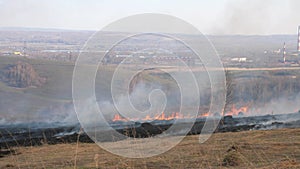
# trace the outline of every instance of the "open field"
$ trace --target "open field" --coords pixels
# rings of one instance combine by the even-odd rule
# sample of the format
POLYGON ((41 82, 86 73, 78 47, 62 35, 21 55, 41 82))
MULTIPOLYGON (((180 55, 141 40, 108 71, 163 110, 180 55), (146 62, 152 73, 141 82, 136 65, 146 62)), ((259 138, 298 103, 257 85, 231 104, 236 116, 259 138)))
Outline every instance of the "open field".
MULTIPOLYGON (((30 119, 34 120, 45 119, 53 120, 53 117, 63 116, 67 116, 68 112, 74 112, 72 106, 72 77, 74 66, 72 63, 50 61, 38 59, 31 59, 8 57, 2 56, 0 64, 0 77, 8 66, 20 61, 26 62, 32 65, 33 67, 40 76, 47 79, 45 84, 40 87, 18 88, 12 87, 0 80, 0 112, 3 112, 5 119, 9 120, 30 119)), ((297 112, 300 108, 295 104, 286 106, 285 102, 285 98, 297 100, 300 87, 299 67, 276 67, 272 68, 250 68, 246 69, 240 68, 226 68, 229 72, 230 77, 233 85, 232 89, 233 93, 232 101, 238 106, 243 106, 247 105, 251 108, 258 108, 263 107, 263 110, 253 112, 255 113, 270 114, 273 110, 275 114, 277 113, 288 113, 297 112), (284 109, 274 109, 267 106, 271 101, 276 102, 280 102, 284 109)), ((110 101, 110 82, 116 65, 106 65, 97 72, 95 89, 97 98, 99 102, 106 101, 110 101)), ((174 94, 176 90, 171 89, 169 84, 171 80, 161 72, 157 72, 153 71, 145 71, 142 81, 146 81, 150 84, 156 82, 161 86, 168 88, 169 92, 174 94)), ((209 86, 208 89, 202 92, 201 101, 204 106, 208 104, 209 92, 209 86)), ((183 69, 169 67, 165 67, 167 72, 174 71, 186 73, 183 69)), ((121 74, 125 77, 133 71, 131 67, 127 66, 121 74)), ((88 65, 87 71, 94 68, 95 65, 88 65)), ((206 73, 195 68, 194 72, 206 73)), ((199 78, 199 80, 206 81, 208 80, 199 78)), ((124 84, 122 81, 118 83, 124 84)))
MULTIPOLYGON (((275 3, 270 6, 260 2, 235 3, 211 4, 210 8, 204 4, 197 4, 177 16, 190 20, 177 22, 177 18, 153 17, 135 20, 128 18, 115 21, 99 30, 78 30, 92 28, 93 18, 98 16, 95 12, 89 13, 94 10, 100 11, 98 20, 104 19, 106 13, 120 12, 110 16, 118 17, 132 10, 125 9, 127 5, 138 11, 142 4, 120 4, 112 6, 108 3, 90 6, 85 4, 68 3, 60 4, 26 2, 15 4, 0 0, 0 16, 3 20, 0 24, 0 169, 12 168, 79 169, 90 168, 121 169, 125 168, 166 169, 170 168, 189 169, 249 169, 300 169, 300 25, 296 34, 296 23, 292 16, 300 16, 293 8, 300 5, 290 1, 286 4, 275 3), (199 21, 204 35, 194 33, 199 21), (196 12, 198 8, 205 12, 203 17, 196 12), (214 21, 205 23, 210 16, 214 21), (200 132, 209 137, 199 137, 200 132), (96 140, 102 147, 92 141, 96 140), (196 21, 194 16, 200 16, 196 21), (67 30, 60 29, 61 25, 67 30)), ((156 10, 174 13, 185 5, 174 3, 165 6, 161 3, 150 13, 144 15, 155 15, 156 10)), ((146 9, 152 9, 149 3, 146 9)))
MULTIPOLYGON (((32 147, 19 147, 9 150, 12 154, 4 155, 0 159, 0 168, 262 168, 266 169, 270 168, 300 168, 300 129, 279 129, 281 130, 257 131, 251 131, 230 133, 222 133, 214 134, 209 140, 202 144, 199 144, 197 135, 186 137, 179 145, 167 152, 158 156, 144 159, 130 159, 117 156, 110 153, 100 148, 95 144, 80 143, 69 144, 47 145, 32 147)), ((1 150, 2 155, 5 150, 1 150)), ((120 140, 119 144, 123 144, 120 140)))
MULTIPOLYGON (((70 143, 63 141, 58 144, 51 145, 51 139, 44 141, 45 133, 36 139, 43 145, 34 147, 31 140, 27 142, 32 146, 23 147, 20 140, 14 148, 7 141, 3 141, 10 149, 0 147, 0 168, 163 168, 271 168, 300 168, 300 128, 295 129, 282 129, 218 133, 213 135, 207 142, 200 144, 197 135, 188 136, 178 145, 164 154, 146 159, 132 159, 116 156, 102 149, 95 144, 79 142, 79 137, 75 133, 74 142, 70 143)), ((0 31, 0 77, 0 125, 17 122, 33 122, 38 125, 40 121, 53 125, 78 122, 73 106, 72 97, 72 79, 75 61, 83 45, 92 32, 86 32, 82 34, 78 32, 61 33, 55 32, 49 34, 41 32, 32 33, 24 32, 19 33, 0 31), (19 61, 29 63, 41 77, 47 79, 44 85, 32 87, 20 88, 9 85, 6 81, 8 68, 19 61), (18 52, 24 53, 19 55, 13 53, 18 52), (33 39, 33 35, 40 35, 33 39)), ((299 55, 294 51, 295 47, 296 35, 275 35, 273 36, 208 36, 215 46, 226 69, 229 95, 228 104, 225 111, 236 115, 241 113, 247 116, 267 114, 272 115, 271 125, 278 126, 288 121, 292 121, 298 124, 292 116, 280 121, 275 121, 273 114, 280 114, 300 112, 299 107, 300 96, 299 55), (287 64, 282 63, 282 54, 275 51, 282 48, 283 40, 287 45, 287 64), (232 58, 243 58, 247 58, 247 62, 234 62, 232 58)), ((175 112, 180 99, 175 81, 166 72, 170 72, 185 75, 188 71, 182 67, 165 66, 155 70, 148 63, 144 65, 126 65, 121 72, 121 77, 126 77, 138 67, 150 67, 134 78, 130 90, 140 87, 139 82, 150 89, 158 87, 164 91, 168 97, 167 113, 175 112)), ((95 94, 99 103, 112 102, 111 89, 112 76, 117 64, 108 64, 99 68, 95 80, 95 94)), ((206 109, 210 103, 210 84, 203 83, 203 89, 200 96, 201 110, 206 113, 206 109)), ((199 74, 198 82, 208 82, 204 67, 199 65, 191 68, 195 73, 199 74)), ((93 62, 91 65, 86 65, 84 74, 88 74, 96 66, 93 62)), ((124 87, 125 78, 117 81, 117 89, 124 87)), ((207 68, 212 72, 221 70, 219 68, 207 68)), ((131 49, 124 48, 119 50, 126 53, 131 49)), ((115 142, 123 146, 126 140, 115 142)), ((113 120, 113 114, 110 115, 109 120, 113 120)), ((124 146, 125 151, 132 150, 124 146)), ((172 140, 175 136, 166 138, 172 140)), ((195 90, 191 87, 191 93, 195 90)), ((5 138, 1 136, 0 140, 5 138)))

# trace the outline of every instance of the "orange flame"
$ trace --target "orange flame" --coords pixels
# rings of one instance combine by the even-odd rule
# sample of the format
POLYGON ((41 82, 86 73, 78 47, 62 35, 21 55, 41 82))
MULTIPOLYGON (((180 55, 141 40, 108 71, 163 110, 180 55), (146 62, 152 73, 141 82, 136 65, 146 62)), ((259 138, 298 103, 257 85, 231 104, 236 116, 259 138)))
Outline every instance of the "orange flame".
MULTIPOLYGON (((151 115, 146 115, 146 117, 139 119, 130 119, 130 120, 137 121, 141 120, 142 121, 146 121, 161 120, 165 120, 182 119, 190 119, 192 118, 189 114, 185 115, 179 112, 174 112, 169 115, 166 115, 163 111, 162 113, 153 117, 149 116, 151 115)), ((127 119, 118 114, 115 114, 112 120, 114 122, 119 121, 123 121, 125 122, 129 120, 127 119)), ((205 114, 198 115, 197 118, 209 117, 210 113, 203 113, 205 114)))
POLYGON ((210 116, 210 113, 208 112, 203 114, 202 114, 197 117, 201 118, 202 117, 206 117, 210 116))
POLYGON ((113 122, 120 121, 129 121, 125 118, 124 118, 118 114, 115 114, 113 119, 112 120, 113 122))
POLYGON ((229 112, 225 113, 225 115, 229 115, 236 116, 240 115, 242 113, 247 114, 248 112, 249 107, 247 106, 243 106, 239 108, 236 108, 236 107, 233 103, 232 108, 229 112))
MULTIPOLYGON (((149 116, 151 115, 146 115, 146 117, 138 119, 139 118, 133 119, 127 119, 123 117, 119 114, 114 115, 113 119, 111 120, 114 122, 120 121, 124 121, 125 122, 130 120, 135 121, 147 121, 160 120, 164 120, 183 119, 190 119, 195 118, 189 115, 190 114, 185 115, 179 112, 174 112, 168 115, 163 112, 160 114, 156 115, 153 117, 149 116)), ((224 114, 227 115, 237 116, 241 114, 241 112, 245 114, 247 114, 249 107, 247 106, 243 106, 237 109, 235 105, 232 105, 232 109, 228 112, 224 114)), ((210 116, 211 116, 211 114, 210 112, 206 112, 197 116, 196 118, 204 118, 210 116)))

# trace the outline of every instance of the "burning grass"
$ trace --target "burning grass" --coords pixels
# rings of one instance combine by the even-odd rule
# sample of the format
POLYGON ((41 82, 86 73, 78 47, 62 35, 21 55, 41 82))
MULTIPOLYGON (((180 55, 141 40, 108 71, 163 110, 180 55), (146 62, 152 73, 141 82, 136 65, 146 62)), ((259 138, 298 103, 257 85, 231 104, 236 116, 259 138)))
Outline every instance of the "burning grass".
POLYGON ((111 154, 100 148, 96 144, 80 143, 47 145, 32 147, 16 147, 9 150, 0 150, 3 151, 10 151, 11 153, 4 154, 0 161, 0 168, 74 168, 74 166, 80 168, 229 168, 227 167, 241 168, 300 168, 300 129, 279 129, 281 130, 257 131, 251 131, 231 133, 218 133, 213 135, 208 141, 203 144, 199 144, 197 135, 191 136, 187 136, 179 145, 167 152, 158 156, 144 159, 130 159, 121 157, 111 154))
MULTIPOLYGON (((158 113, 153 117, 152 117, 148 115, 143 118, 139 119, 140 118, 132 119, 128 119, 124 117, 123 117, 119 114, 115 114, 112 120, 110 121, 114 122, 118 122, 120 121, 127 122, 131 120, 132 121, 145 121, 164 120, 185 119, 200 118, 204 118, 209 116, 213 116, 215 115, 209 112, 201 113, 198 116, 194 117, 188 114, 186 115, 182 113, 178 112, 174 112, 166 114, 165 112, 160 112, 162 113, 158 113)), ((227 115, 232 116, 239 116, 248 115, 249 112, 248 111, 249 107, 247 106, 243 106, 239 108, 235 108, 237 107, 233 104, 231 110, 230 110, 224 114, 227 116, 227 115)))

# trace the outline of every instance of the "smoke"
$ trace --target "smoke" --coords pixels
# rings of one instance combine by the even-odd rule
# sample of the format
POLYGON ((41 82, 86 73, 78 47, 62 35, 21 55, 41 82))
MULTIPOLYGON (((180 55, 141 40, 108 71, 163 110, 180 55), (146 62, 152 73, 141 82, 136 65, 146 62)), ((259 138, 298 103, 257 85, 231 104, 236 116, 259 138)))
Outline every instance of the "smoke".
POLYGON ((96 29, 105 25, 111 21, 128 15, 147 12, 168 13, 180 17, 205 30, 210 34, 291 34, 295 33, 295 28, 300 22, 299 0, 242 0, 228 0, 224 2, 186 2, 173 1, 140 3, 136 1, 117 2, 109 1, 86 1, 82 2, 76 1, 71 1, 47 0, 43 1, 27 0, 0 0, 0 26, 27 27, 59 28, 86 29, 96 29), (187 11, 181 10, 183 8, 190 9, 187 11))
POLYGON ((260 106, 255 106, 249 109, 249 115, 255 115, 274 114, 285 114, 298 112, 300 109, 300 104, 299 106, 300 100, 300 93, 297 94, 297 95, 289 97, 282 97, 277 99, 273 99, 269 102, 260 106))
POLYGON ((142 119, 147 116, 154 117, 157 113, 161 113, 166 107, 167 101, 173 100, 169 96, 168 99, 162 90, 162 87, 155 84, 152 86, 147 86, 143 83, 138 83, 134 88, 134 90, 128 95, 117 95, 113 102, 109 101, 102 101, 98 103, 100 111, 104 116, 106 120, 110 120, 114 118, 112 117, 117 114, 121 114, 123 116, 130 119, 142 119))
MULTIPOLYGON (((148 115, 153 118, 163 111, 166 113, 172 113, 173 108, 178 106, 178 98, 174 97, 174 95, 162 95, 162 93, 173 93, 176 91, 163 91, 164 87, 156 85, 149 87, 142 83, 138 83, 129 97, 123 95, 119 96, 114 100, 115 102, 102 100, 97 102, 93 99, 89 99, 84 102, 81 112, 85 113, 79 115, 80 120, 86 123, 96 123, 101 124, 105 121, 111 121, 116 114, 120 114, 128 118, 135 119, 143 119, 148 115), (98 105, 101 115, 93 109, 91 108, 94 104, 98 105), (130 103, 128 103, 128 99, 130 99, 130 103)), ((42 123, 66 125, 78 124, 77 116, 74 107, 73 103, 65 103, 63 104, 54 104, 41 109, 35 112, 21 111, 18 112, 17 109, 12 109, 10 113, 2 114, 0 121, 0 125, 18 124, 25 123, 42 123)), ((245 112, 247 116, 254 116, 270 114, 285 114, 297 112, 300 110, 300 92, 294 96, 277 98, 263 104, 252 106, 250 104, 248 112, 245 112)), ((22 99, 24 103, 18 102, 19 105, 22 105, 23 110, 27 110, 25 106, 29 103, 25 103, 26 99, 22 99)), ((193 102, 189 103, 192 107, 193 102)))
MULTIPOLYGON (((79 123, 78 122, 74 108, 72 103, 58 104, 54 104, 40 109, 33 112, 26 109, 26 105, 29 105, 25 103, 21 105, 25 108, 23 110, 13 109, 7 111, 7 113, 1 113, 2 117, 0 117, 0 125, 8 125, 21 124, 40 123, 41 125, 46 124, 68 125, 71 125, 79 123)), ((20 102, 17 103, 20 104, 20 102)))
POLYGON ((226 3, 224 10, 217 19, 216 22, 218 26, 212 30, 212 34, 294 34, 297 26, 300 22, 300 13, 299 9, 300 4, 298 0, 289 0, 285 1, 277 0, 267 0, 263 1, 259 0, 231 0, 226 3))

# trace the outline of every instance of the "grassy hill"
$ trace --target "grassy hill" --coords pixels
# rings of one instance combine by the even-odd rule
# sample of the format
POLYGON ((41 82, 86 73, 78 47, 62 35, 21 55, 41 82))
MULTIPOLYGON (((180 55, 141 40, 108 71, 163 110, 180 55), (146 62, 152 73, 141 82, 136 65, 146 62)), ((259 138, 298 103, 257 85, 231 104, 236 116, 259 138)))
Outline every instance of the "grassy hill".
MULTIPOLYGON (((19 88, 11 87, 0 80, 0 112, 4 118, 10 117, 11 120, 18 119, 29 119, 31 118, 42 119, 46 117, 51 119, 52 115, 62 114, 66 115, 70 112, 74 112, 72 104, 72 79, 74 64, 70 63, 35 59, 31 59, 11 57, 2 57, 0 59, 0 75, 10 65, 14 64, 19 61, 29 63, 41 77, 46 78, 46 83, 39 87, 19 88)), ((295 103, 293 106, 285 105, 286 100, 292 99, 297 100, 300 92, 300 83, 299 69, 291 70, 255 70, 247 71, 247 69, 235 70, 231 70, 229 74, 232 84, 232 88, 233 94, 232 103, 243 106, 246 105, 263 106, 277 99, 281 102, 282 109, 278 110, 274 109, 275 113, 282 113, 284 107, 287 113, 298 111, 300 108, 295 103)), ((95 85, 95 90, 98 101, 111 101, 110 88, 111 79, 115 69, 115 65, 107 65, 98 69, 95 85)), ((145 71, 142 76, 143 83, 153 83, 164 87, 173 99, 175 104, 178 102, 175 98, 180 96, 174 91, 178 88, 174 84, 174 80, 165 74, 154 69, 153 71, 145 71)), ((201 102, 206 105, 209 104, 209 90, 201 92, 201 102)), ((126 77, 134 70, 130 66, 125 68, 121 72, 121 77, 126 77)), ((124 80, 121 79, 116 86, 121 89, 125 87, 124 80)), ((86 70, 95 69, 95 65, 86 65, 86 70)), ((179 73, 184 75, 184 71, 179 73)), ((271 112, 262 112, 266 114, 271 112)))
POLYGON ((4 117, 9 117, 17 119, 40 118, 38 117, 42 115, 38 113, 44 114, 51 109, 56 109, 53 107, 59 107, 71 102, 72 96, 71 90, 72 88, 72 79, 73 65, 66 63, 61 63, 49 61, 19 58, 7 57, 1 57, 0 68, 0 73, 4 74, 3 73, 8 66, 14 64, 18 61, 22 61, 31 64, 38 74, 42 77, 47 79, 45 84, 39 87, 19 88, 11 87, 2 81, 0 81, 0 96, 1 100, 0 105, 0 112, 3 112, 4 117))
MULTIPOLYGON (((148 168, 152 169, 159 168, 227 168, 236 168, 283 169, 295 169, 300 168, 300 129, 280 129, 282 130, 259 131, 253 131, 229 133, 218 133, 213 135, 209 140, 202 144, 199 144, 198 135, 188 136, 179 144, 169 151, 154 157, 142 159, 130 159, 114 155, 102 149, 95 144, 80 143, 76 144, 70 144, 46 145, 35 147, 20 147, 9 150, 7 155, 0 159, 0 167, 3 168, 91 168, 148 168)), ((123 140, 117 143, 122 144, 123 140)))

